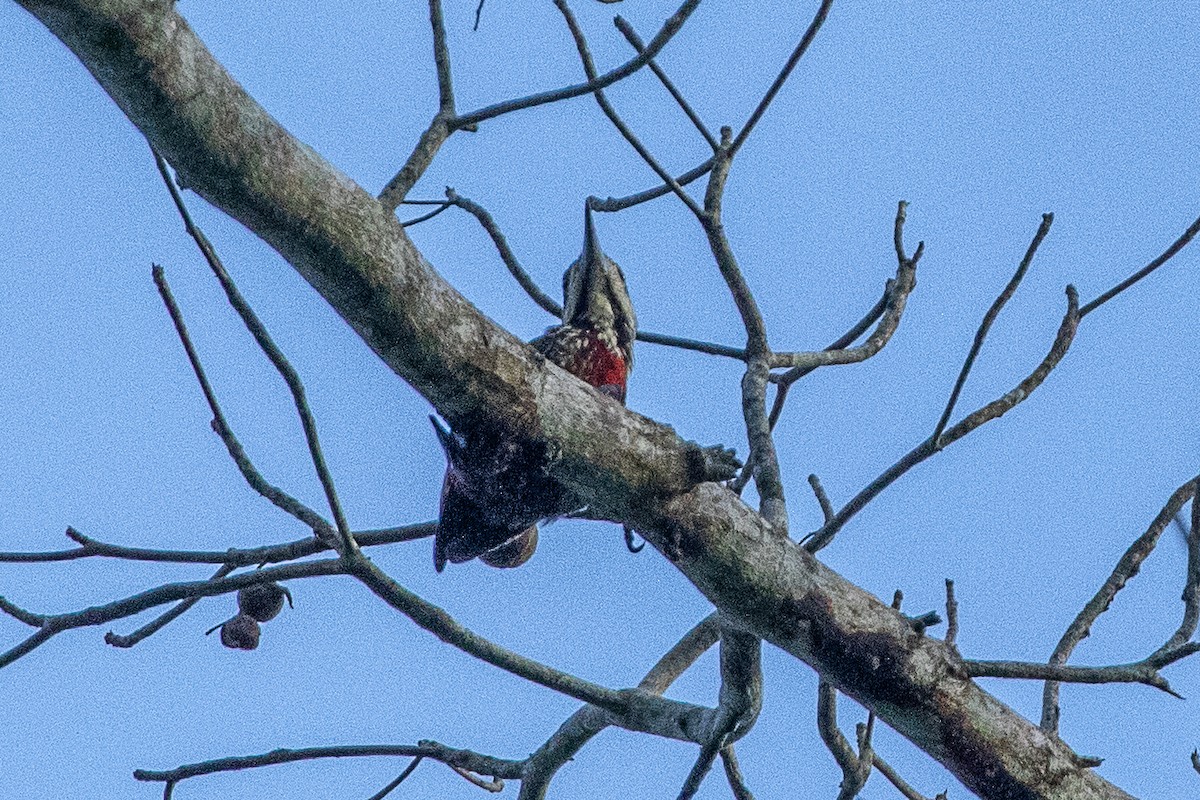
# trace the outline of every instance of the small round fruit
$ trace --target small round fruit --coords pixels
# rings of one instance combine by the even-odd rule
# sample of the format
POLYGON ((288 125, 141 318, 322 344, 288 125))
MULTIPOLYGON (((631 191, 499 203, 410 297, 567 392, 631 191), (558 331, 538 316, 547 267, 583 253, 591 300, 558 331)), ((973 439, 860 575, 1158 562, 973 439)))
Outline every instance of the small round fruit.
POLYGON ((251 617, 259 622, 267 622, 279 614, 282 609, 285 596, 291 604, 291 595, 286 589, 275 583, 261 583, 242 588, 237 594, 238 607, 240 612, 251 617))
POLYGON ((253 650, 259 645, 260 633, 258 622, 247 614, 239 614, 222 624, 220 628, 220 635, 222 644, 230 649, 253 650))

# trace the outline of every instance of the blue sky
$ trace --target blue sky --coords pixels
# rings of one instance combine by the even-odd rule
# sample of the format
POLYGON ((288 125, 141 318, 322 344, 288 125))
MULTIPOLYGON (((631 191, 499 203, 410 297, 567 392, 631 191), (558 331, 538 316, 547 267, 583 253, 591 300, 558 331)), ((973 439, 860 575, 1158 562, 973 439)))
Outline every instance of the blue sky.
MULTIPOLYGON (((818 372, 796 386, 777 432, 794 534, 816 528, 820 515, 803 479, 815 471, 838 506, 932 431, 982 313, 1011 274, 1046 210, 1057 219, 1023 286, 994 328, 960 404, 964 413, 1012 388, 1045 353, 1062 313, 1067 282, 1088 301, 1159 253, 1200 213, 1200 54, 1194 46, 1200 6, 1183 3, 931 3, 840 4, 736 163, 726 199, 726 227, 779 350, 820 348, 860 317, 894 270, 890 230, 897 200, 909 200, 908 242, 926 241, 917 287, 895 341, 870 363, 818 372)), ((6 443, 0 498, 0 548, 59 549, 67 524, 104 541, 182 549, 216 549, 292 540, 305 532, 248 490, 208 426, 208 413, 150 281, 150 262, 164 265, 231 422, 264 475, 316 507, 322 501, 286 391, 233 314, 182 231, 140 136, 70 53, 20 7, 0 4, 0 435, 6 443)), ((1200 252, 1193 249, 1085 321, 1064 363, 1028 402, 917 468, 853 520, 821 558, 881 598, 902 587, 913 613, 941 607, 944 577, 957 580, 964 656, 1044 660, 1070 620, 1176 487, 1198 472, 1195 351, 1200 252)), ((5 782, 18 797, 157 797, 129 773, 228 755, 321 744, 442 742, 509 758, 532 752, 578 704, 462 656, 388 610, 350 579, 294 583, 297 608, 269 624, 257 652, 229 652, 201 633, 230 614, 232 600, 211 600, 131 651, 108 649, 98 629, 67 633, 5 670, 5 782)), ((277 119, 368 190, 378 191, 403 162, 437 102, 424 3, 361 2, 352 14, 292 0, 223 6, 184 0, 177 6, 221 61, 277 119)), ((616 526, 561 522, 548 527, 534 561, 504 573, 474 563, 434 575, 428 541, 373 553, 398 580, 497 642, 609 686, 631 685, 709 606, 661 556, 626 553, 616 526)), ((425 520, 434 515, 443 462, 419 396, 388 371, 280 258, 242 228, 191 196, 192 211, 305 381, 350 523, 360 529, 425 520)), ((491 210, 526 267, 548 292, 579 248, 582 199, 635 192, 655 180, 587 98, 504 117, 451 139, 412 196, 439 197, 447 184, 491 210)), ((693 219, 670 197, 597 221, 606 250, 624 267, 643 328, 739 345, 738 318, 693 219)), ((1099 772, 1138 796, 1188 797, 1200 783, 1186 757, 1200 742, 1195 706, 1141 686, 1064 688, 1063 736, 1079 752, 1106 758, 1099 772)), ((741 124, 809 21, 810 7, 763 10, 709 0, 659 59, 711 127, 741 124)), ((581 79, 563 22, 549 3, 488 0, 479 32, 471 32, 474 3, 447 4, 459 111, 581 79)), ((767 648, 765 713, 738 751, 756 797, 835 796, 839 773, 814 733, 815 679, 808 667, 767 648)), ((698 440, 744 447, 735 362, 639 344, 628 404, 698 440)), ((450 211, 410 232, 429 261, 485 313, 526 339, 553 322, 518 290, 473 219, 450 211)), ((1183 538, 1174 529, 1075 656, 1080 665, 1138 660, 1179 625, 1183 538)), ((608 730, 560 773, 554 797, 673 796, 695 756, 688 746, 608 730)), ((0 593, 36 611, 72 610, 204 571, 95 561, 0 568, 0 593)), ((183 783, 176 797, 369 797, 403 765, 362 760, 280 767, 183 783)), ((609 97, 659 158, 678 171, 704 159, 704 144, 648 72, 614 88, 609 97)), ((617 9, 648 39, 671 5, 634 0, 615 6, 577 2, 601 69, 630 55, 608 20, 617 9)), ((880 730, 876 748, 925 794, 967 795, 951 776, 897 735, 880 730)), ((480 792, 438 765, 424 764, 395 796, 475 797, 480 792)), ((708 654, 671 693, 701 703, 715 699, 715 653, 708 654)), ((1038 717, 1041 684, 986 681, 986 687, 1026 716, 1038 717)), ((1200 662, 1181 663, 1165 673, 1183 696, 1200 696, 1200 662)), ((879 800, 897 795, 876 775, 862 797, 879 800)), ((25 629, 1 619, 0 642, 15 642, 25 629)), ((715 774, 701 796, 729 796, 715 774)), ((844 699, 844 729, 864 715, 844 699)))

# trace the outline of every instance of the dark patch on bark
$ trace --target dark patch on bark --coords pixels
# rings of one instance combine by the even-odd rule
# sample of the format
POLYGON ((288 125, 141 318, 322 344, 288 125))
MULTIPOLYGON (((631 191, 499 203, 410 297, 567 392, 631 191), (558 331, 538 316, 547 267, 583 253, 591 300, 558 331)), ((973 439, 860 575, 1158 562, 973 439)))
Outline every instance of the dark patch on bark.
MULTIPOLYGON (((887 634, 874 632, 844 633, 833 619, 827 601, 811 593, 801 598, 790 598, 780 605, 779 616, 791 630, 791 635, 807 635, 809 646, 820 669, 839 685, 853 688, 853 693, 865 699, 881 701, 899 708, 910 708, 923 704, 926 692, 913 685, 910 675, 909 643, 887 634)), ((911 633, 914 641, 920 638, 911 633)))
POLYGON ((960 714, 943 714, 943 743, 948 757, 944 763, 961 776, 969 775, 975 778, 967 783, 968 788, 986 800, 1038 800, 1045 794, 1033 790, 1013 776, 998 759, 992 746, 978 739, 974 732, 974 726, 960 714), (953 764, 964 765, 964 769, 955 769, 953 764))

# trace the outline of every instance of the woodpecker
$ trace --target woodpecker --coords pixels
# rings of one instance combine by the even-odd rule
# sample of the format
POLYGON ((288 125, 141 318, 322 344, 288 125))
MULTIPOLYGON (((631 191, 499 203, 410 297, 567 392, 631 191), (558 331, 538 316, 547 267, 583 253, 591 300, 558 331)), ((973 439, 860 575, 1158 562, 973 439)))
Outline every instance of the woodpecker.
MULTIPOLYGON (((430 417, 447 458, 434 551, 435 570, 442 572, 447 561, 458 564, 477 557, 493 567, 517 567, 529 559, 537 547, 538 522, 573 511, 581 506, 572 493, 547 474, 545 448, 513 441, 499 432, 475 425, 461 432, 449 430, 430 417)), ((628 375, 632 367, 636 320, 621 268, 601 251, 589 208, 585 210, 585 233, 582 254, 564 271, 562 322, 529 342, 541 355, 621 403, 625 402, 628 375)))

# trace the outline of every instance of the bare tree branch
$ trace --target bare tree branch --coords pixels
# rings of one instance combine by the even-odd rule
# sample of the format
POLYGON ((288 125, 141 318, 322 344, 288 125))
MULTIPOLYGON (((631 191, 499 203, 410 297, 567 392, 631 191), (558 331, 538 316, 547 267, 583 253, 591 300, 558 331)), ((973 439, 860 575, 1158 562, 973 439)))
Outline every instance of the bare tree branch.
POLYGON ((440 5, 436 0, 431 0, 431 21, 434 27, 435 59, 438 65, 440 104, 437 112, 403 167, 381 191, 378 201, 390 212, 394 211, 430 165, 441 145, 457 130, 472 129, 481 122, 516 111, 573 98, 605 88, 641 69, 663 49, 699 4, 699 0, 686 0, 673 15, 666 20, 660 30, 641 53, 618 67, 584 84, 578 84, 499 103, 462 115, 454 114, 449 65, 442 28, 440 5))
POLYGON ((441 0, 429 0, 429 11, 435 67, 438 86, 439 101, 438 108, 427 129, 423 132, 409 157, 401 169, 385 187, 380 196, 380 200, 389 210, 393 210, 404 201, 408 193, 428 168, 443 143, 454 131, 452 123, 456 115, 450 56, 445 29, 441 0))
MULTIPOLYGON (((889 279, 886 284, 883 296, 869 312, 847 332, 824 349, 828 350, 845 349, 867 330, 887 309, 895 284, 894 279, 889 279)), ((768 419, 769 427, 773 431, 782 413, 791 385, 799 379, 817 369, 816 365, 805 368, 795 368, 781 375, 771 375, 770 380, 776 384, 776 392, 768 419)), ((753 475, 754 462, 752 453, 739 476, 730 483, 730 488, 739 496, 753 475)))
POLYGON ((720 752, 725 772, 734 800, 755 800, 746 784, 738 763, 733 744, 724 746, 720 752))
POLYGON ((401 772, 399 776, 391 781, 378 792, 367 799, 370 800, 382 800, 408 778, 422 762, 424 756, 415 756, 406 768, 401 772))
POLYGON ((832 5, 832 0, 823 0, 804 34, 782 69, 737 135, 730 148, 730 156, 738 152, 787 80, 793 70, 808 49, 824 22, 832 5))
MULTIPOLYGON (((588 741, 612 722, 610 715, 601 708, 589 705, 578 710, 536 751, 526 761, 518 800, 543 800, 557 771, 579 752, 588 741)), ((713 613, 695 626, 655 664, 638 685, 638 689, 660 695, 701 655, 719 640, 720 627, 717 614, 713 613)))
MULTIPOLYGON (((765 112, 812 41, 827 15, 833 0, 824 0, 798 45, 765 95, 731 144, 730 149, 731 156, 739 150, 765 112)), ((608 212, 623 210, 660 197, 672 191, 672 187, 666 182, 656 187, 622 198, 608 198, 593 205, 593 210, 608 212)), ((720 159, 715 155, 699 165, 683 173, 673 180, 680 186, 685 186, 711 171, 720 159)), ((649 47, 640 54, 650 51, 649 47)))
POLYGON ((766 408, 766 386, 769 379, 771 352, 763 316, 736 260, 722 223, 722 199, 732 160, 730 129, 722 128, 720 145, 708 183, 704 203, 704 215, 699 217, 717 265, 737 308, 747 335, 746 354, 746 369, 742 381, 742 411, 751 451, 748 460, 754 462, 753 475, 760 499, 760 512, 780 537, 787 537, 788 523, 784 488, 766 408))
POLYGON ((1198 217, 1175 242, 1145 267, 1093 300, 1083 306, 1080 311, 1081 318, 1109 301, 1156 270, 1172 258, 1200 233, 1200 217, 1198 217))
MULTIPOLYGON (((594 211, 607 212, 617 212, 661 197, 671 192, 671 187, 665 183, 658 186, 621 198, 610 197, 593 202, 592 207, 594 211)), ((686 186, 701 177, 711 172, 716 162, 715 155, 697 166, 681 174, 674 179, 679 186, 686 186)))
POLYGON ((831 502, 826 493, 824 488, 819 479, 815 474, 809 474, 808 481, 820 506, 825 521, 828 522, 836 515, 831 502))
MULTIPOLYGON (((285 382, 291 394, 304 431, 306 443, 315 469, 333 516, 342 546, 348 552, 356 551, 357 547, 340 503, 333 480, 322 451, 314 417, 308 404, 304 387, 299 375, 271 338, 266 328, 237 288, 208 239, 192 220, 163 158, 155 151, 154 156, 157 168, 185 225, 186 230, 195 242, 218 280, 230 303, 264 353, 285 382)), ((160 267, 153 273, 165 303, 170 294, 160 267)), ((172 312, 173 321, 178 317, 179 312, 176 306, 172 312)), ((181 319, 175 326, 182 333, 181 319)), ((437 5, 438 0, 431 0, 432 5, 437 5)), ((189 359, 194 356, 189 350, 189 359)))
MULTIPOLYGON (((81 545, 76 549, 40 552, 0 552, 0 563, 19 563, 65 561, 91 557, 106 557, 134 561, 214 564, 238 567, 292 561, 332 549, 329 545, 311 536, 281 544, 246 548, 232 548, 222 551, 182 551, 129 547, 102 542, 87 536, 69 527, 66 535, 81 545)), ((355 538, 362 547, 413 541, 433 536, 437 522, 432 521, 391 528, 355 532, 355 538)))
MULTIPOLYGON (((696 112, 691 106, 655 60, 651 59, 648 63, 648 67, 659 80, 684 113, 704 138, 714 152, 719 149, 719 140, 712 134, 696 112)), ((619 16, 614 19, 614 23, 630 44, 640 55, 645 49, 645 45, 631 24, 619 16)), ((665 181, 669 186, 673 181, 665 181)))
POLYGON ((1171 689, 1168 683, 1158 672, 1159 668, 1200 651, 1200 643, 1189 643, 1160 656, 1129 664, 1095 667, 1078 667, 1052 663, 1048 664, 1008 661, 963 660, 967 670, 972 677, 983 677, 1043 680, 1047 681, 1095 684, 1118 683, 1140 683, 1155 688, 1177 697, 1181 697, 1171 689))
MULTIPOLYGON (((645 162, 676 195, 685 206, 701 219, 705 213, 691 196, 687 194, 671 175, 654 157, 640 140, 624 122, 609 102, 602 89, 598 88, 593 91, 593 95, 602 111, 618 131, 645 162)), ((585 37, 577 21, 565 0, 554 0, 555 5, 563 16, 573 38, 587 78, 590 83, 594 83, 597 79, 596 69, 585 37)))
POLYGON ((612 85, 639 70, 658 55, 679 30, 697 7, 700 0, 687 0, 663 24, 659 31, 638 55, 616 68, 600 76, 595 80, 500 103, 457 117, 454 122, 456 128, 461 128, 519 110, 578 97, 612 85))
MULTIPOLYGON (((928 800, 925 796, 918 792, 910 785, 877 753, 873 752, 872 757, 873 766, 888 779, 906 800, 928 800)), ((945 800, 945 793, 938 795, 937 800, 945 800)))
MULTIPOLYGON (((1116 596, 1139 571, 1142 564, 1153 551, 1162 533, 1182 506, 1196 496, 1200 478, 1193 478, 1182 485, 1174 492, 1143 534, 1134 541, 1122 556, 1106 581, 1070 624, 1049 659, 1050 667, 1063 667, 1075 648, 1089 635, 1093 624, 1111 605, 1116 596)), ((1043 693, 1041 728, 1052 733, 1057 733, 1060 714, 1058 681, 1052 678, 1047 680, 1043 693)))
MULTIPOLYGON (((427 758, 474 772, 502 777, 518 777, 523 762, 497 758, 462 749, 451 748, 433 741, 426 740, 414 745, 349 745, 292 749, 278 749, 256 755, 215 759, 181 766, 170 770, 135 770, 134 776, 138 781, 175 783, 191 778, 220 773, 316 759, 363 757, 398 757, 427 758)), ((409 774, 416 764, 411 764, 405 772, 409 774)))
POLYGON ((947 425, 976 358, 996 317, 1015 293, 1041 243, 1048 233, 1053 221, 1053 213, 1043 214, 1042 221, 1015 273, 985 314, 983 319, 975 335, 975 339, 953 388, 943 413, 936 426, 932 435, 935 443, 939 441, 947 425))
POLYGON ((492 240, 504 265, 521 287, 535 303, 556 318, 561 318, 563 311, 562 306, 544 293, 528 273, 521 265, 509 246, 506 238, 488 211, 477 203, 460 195, 451 188, 446 187, 446 197, 448 202, 466 211, 474 216, 492 240))
MULTIPOLYGON (((1191 507, 1190 525, 1181 525, 1184 532, 1187 557, 1185 584, 1181 598, 1184 604, 1184 611, 1180 625, 1176 631, 1150 658, 1174 651, 1191 640, 1195 634, 1200 617, 1200 503, 1193 497, 1191 507)), ((1180 525, 1180 514, 1178 511, 1173 518, 1176 523, 1180 525)))
POLYGON ((920 242, 912 257, 905 255, 902 239, 907 203, 900 200, 895 221, 895 230, 898 264, 896 276, 885 296, 884 308, 878 319, 880 324, 861 346, 810 352, 771 354, 770 363, 772 368, 790 368, 798 377, 822 366, 858 363, 875 355, 888 343, 898 327, 908 298, 916 284, 915 269, 924 251, 924 243, 920 242))
MULTIPOLYGON (((122 635, 110 631, 105 634, 104 641, 109 645, 121 648, 131 648, 181 616, 202 598, 194 597, 183 600, 170 609, 136 630, 132 634, 122 635)), ((234 567, 227 564, 218 568, 210 580, 224 578, 233 571, 234 567)))
POLYGON ((1068 308, 1048 354, 1030 374, 1010 392, 978 409, 944 432, 937 443, 931 437, 920 444, 873 481, 841 509, 833 520, 808 536, 805 546, 810 552, 817 552, 829 543, 845 523, 888 486, 913 467, 935 454, 944 446, 958 440, 984 424, 1002 416, 1025 399, 1040 385, 1066 354, 1073 339, 1079 323, 1077 294, 1073 286, 1067 286, 1068 308))
POLYGON ((956 641, 959 628, 958 617, 958 604, 955 597, 954 580, 947 578, 945 582, 946 597, 947 629, 944 640, 946 645, 957 650, 956 641))
POLYGON ((449 201, 441 201, 433 210, 409 220, 402 221, 401 225, 407 229, 436 217, 454 204, 449 201))
POLYGON ((761 710, 762 700, 761 639, 738 629, 727 623, 721 625, 721 641, 720 660, 721 682, 719 705, 711 719, 710 728, 705 734, 698 757, 678 795, 679 800, 689 800, 694 796, 721 750, 748 732, 753 726, 761 710))
POLYGON ((830 684, 822 679, 818 686, 817 722, 820 736, 842 771, 843 779, 839 787, 838 800, 854 800, 868 780, 873 764, 870 750, 864 753, 865 759, 856 753, 839 729, 837 722, 837 690, 830 684))
POLYGON ((218 401, 192 343, 180 311, 160 266, 154 265, 152 269, 153 278, 174 325, 202 391, 213 415, 212 427, 224 444, 247 483, 256 491, 279 508, 309 527, 318 535, 324 532, 332 533, 333 529, 321 516, 297 499, 266 481, 253 465, 225 418, 218 401))
POLYGON ((35 615, 21 609, 5 599, 0 597, 0 609, 28 624, 36 626, 39 630, 17 645, 0 654, 0 668, 7 666, 58 634, 68 630, 99 625, 135 615, 156 606, 188 599, 226 594, 257 583, 342 574, 346 571, 336 558, 285 565, 217 579, 165 584, 119 600, 73 612, 49 615, 35 615))
POLYGON ((545 687, 609 711, 615 723, 628 729, 688 741, 698 741, 715 710, 676 701, 670 701, 641 690, 611 690, 540 663, 498 645, 460 625, 442 609, 426 601, 404 588, 362 555, 345 556, 348 572, 356 577, 384 601, 442 640, 481 660, 545 687))

